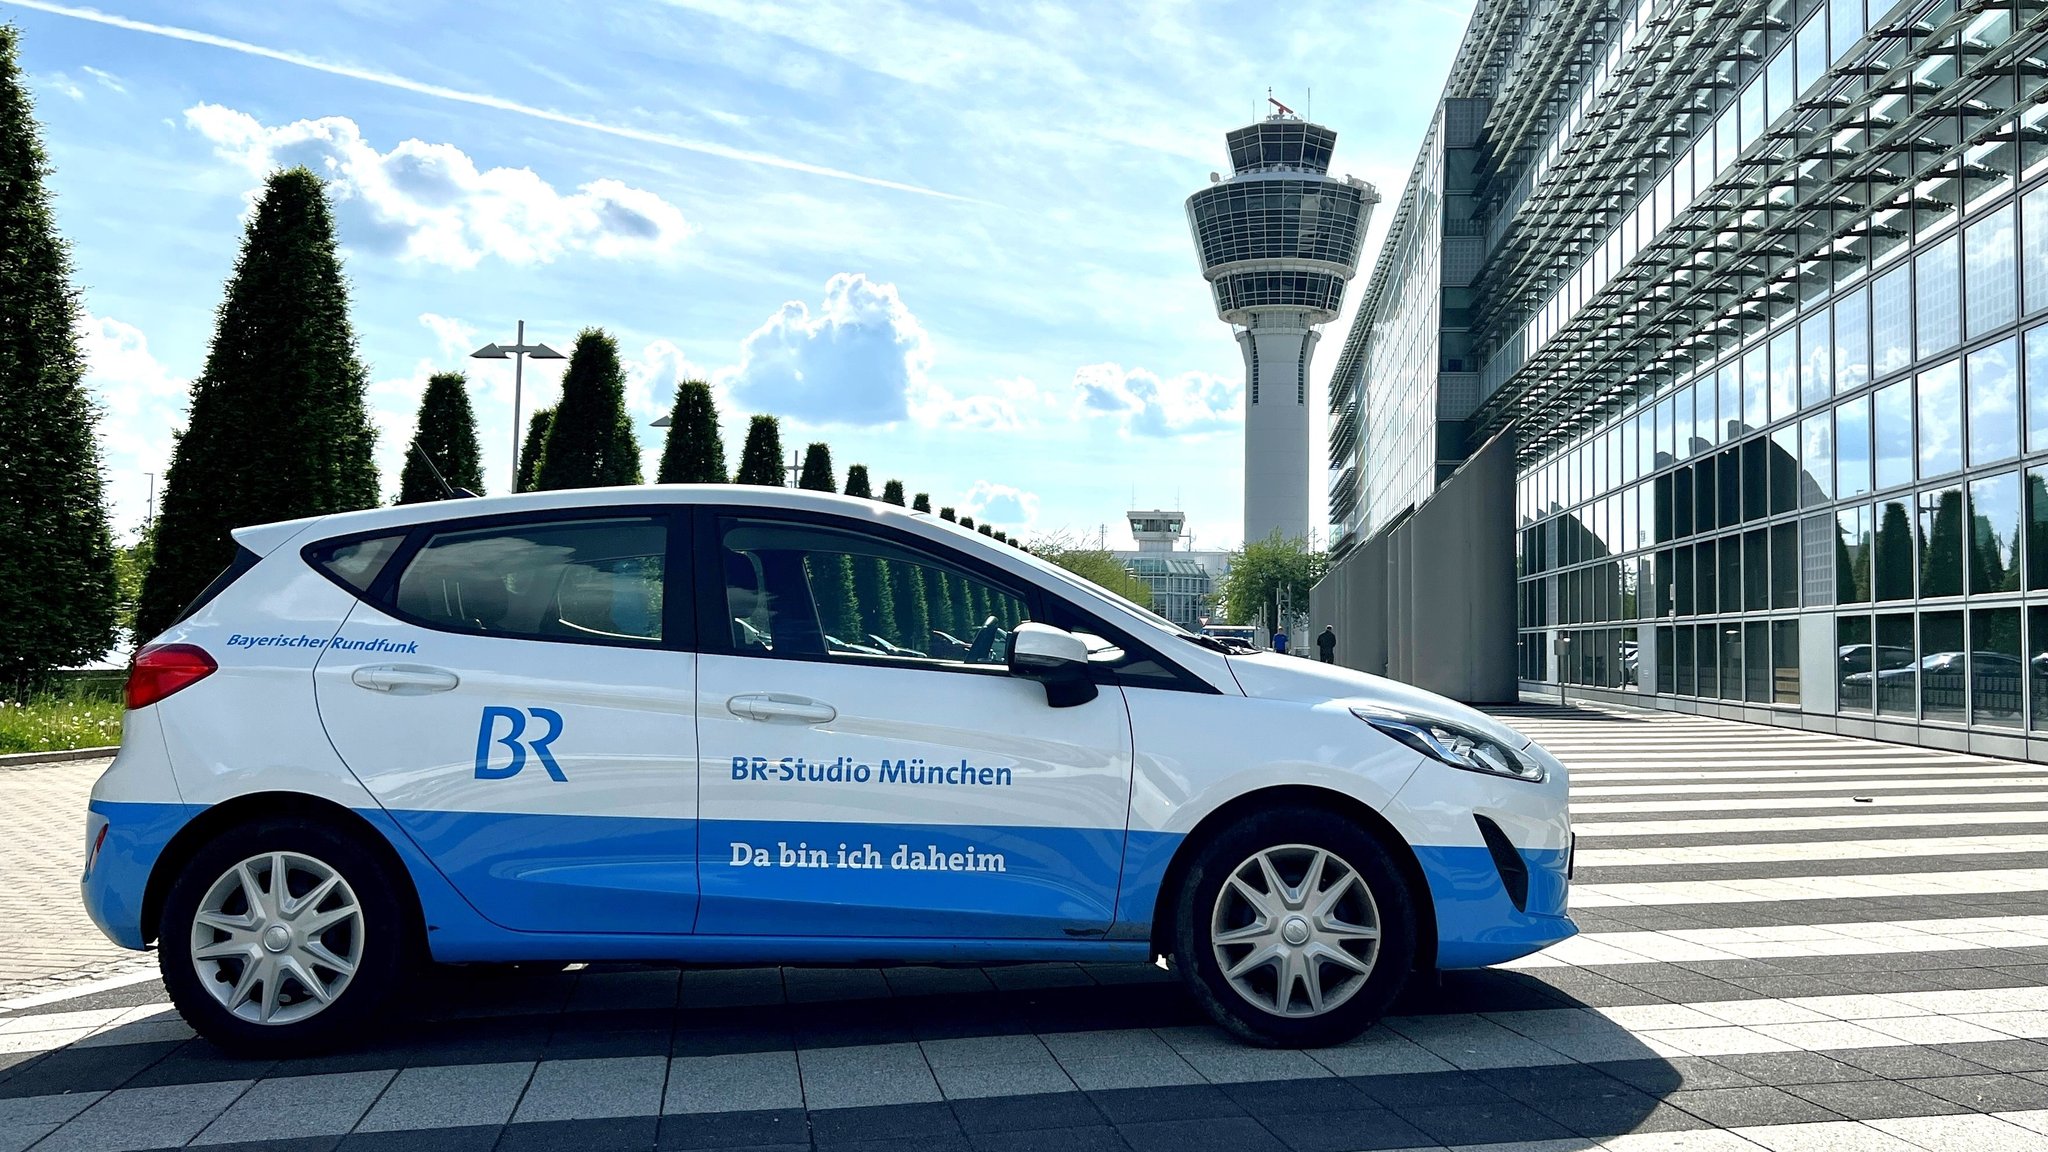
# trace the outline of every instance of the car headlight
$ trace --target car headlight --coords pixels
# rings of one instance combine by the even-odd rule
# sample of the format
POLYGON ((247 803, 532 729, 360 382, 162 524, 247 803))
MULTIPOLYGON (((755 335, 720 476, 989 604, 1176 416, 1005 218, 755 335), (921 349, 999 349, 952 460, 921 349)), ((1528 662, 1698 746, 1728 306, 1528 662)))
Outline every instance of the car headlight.
POLYGON ((1435 760, 1455 768, 1537 783, 1547 780, 1547 772, 1541 763, 1518 754, 1498 741, 1455 723, 1435 717, 1367 707, 1353 707, 1353 714, 1384 734, 1435 760))

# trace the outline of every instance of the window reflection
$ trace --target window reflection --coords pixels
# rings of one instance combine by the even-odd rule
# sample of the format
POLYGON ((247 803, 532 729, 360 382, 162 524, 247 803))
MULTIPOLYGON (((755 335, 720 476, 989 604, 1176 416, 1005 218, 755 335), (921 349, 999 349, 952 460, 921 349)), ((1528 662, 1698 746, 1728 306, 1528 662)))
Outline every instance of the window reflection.
POLYGON ((1920 373, 1917 379, 1918 401, 1917 411, 1920 477, 1928 478, 1960 470, 1962 463, 1962 443, 1960 377, 1960 363, 1953 360, 1920 373))
POLYGON ((1970 354, 1967 359, 1969 434, 1969 456, 1972 463, 1986 463, 2011 458, 2019 453, 2018 377, 2015 340, 2009 338, 1970 354))
POLYGON ((1902 380, 1875 391, 1873 396, 1876 470, 1876 485, 1880 490, 1911 482, 1913 478, 1915 445, 1913 434, 1912 389, 1909 381, 1902 380))
POLYGON ((1962 590, 1963 504, 1961 487, 1950 487, 1919 493, 1920 594, 1923 598, 1958 595, 1962 590))
POLYGON ((1841 603, 1868 603, 1871 599, 1872 528, 1870 506, 1864 505, 1839 510, 1837 514, 1837 546, 1836 555, 1837 601, 1841 603))
POLYGON ((1915 716, 1918 693, 1914 620, 1912 614, 1889 614, 1876 617, 1875 646, 1871 655, 1873 670, 1866 675, 1874 682, 1877 713, 1881 716, 1911 718, 1915 716))
POLYGON ((1871 619, 1868 615, 1840 616, 1836 625, 1838 696, 1838 710, 1845 713, 1860 712, 1867 714, 1872 710, 1874 697, 1874 654, 1871 642, 1871 619))
POLYGON ((1903 263, 1872 283, 1872 358, 1874 374, 1880 378, 1907 367, 1912 359, 1912 302, 1910 290, 1909 265, 1903 263))
POLYGON ((1971 720, 1978 725, 2012 728, 2020 726, 2023 694, 2022 687, 2025 669, 2021 659, 2020 610, 2015 607, 1972 610, 1969 615, 1970 634, 1969 665, 1971 720))
POLYGON ((1911 516, 1907 497, 1898 497, 1880 503, 1878 507, 1873 558, 1873 586, 1876 599, 1882 601, 1912 599, 1914 592, 1914 572, 1911 516))
POLYGON ((2020 587, 2019 539, 2021 532, 2019 476, 2016 472, 1973 481, 1969 486, 1970 524, 1967 564, 1969 590, 1972 594, 2017 591, 2020 587))
POLYGON ((1924 358, 1938 353, 1957 344, 1961 339, 1956 237, 1952 236, 1924 248, 1915 256, 1916 354, 1924 358))
POLYGON ((1925 612, 1920 619, 1922 657, 1918 664, 1923 720, 1945 723, 1962 723, 1966 716, 1966 675, 1968 659, 1964 636, 1963 612, 1959 611, 1925 612))
POLYGON ((2017 313, 2017 287, 2015 281, 2015 256, 2014 209, 2008 204, 1970 224, 1965 234, 1965 253, 1967 316, 1967 334, 1973 338, 2013 321, 2017 313))

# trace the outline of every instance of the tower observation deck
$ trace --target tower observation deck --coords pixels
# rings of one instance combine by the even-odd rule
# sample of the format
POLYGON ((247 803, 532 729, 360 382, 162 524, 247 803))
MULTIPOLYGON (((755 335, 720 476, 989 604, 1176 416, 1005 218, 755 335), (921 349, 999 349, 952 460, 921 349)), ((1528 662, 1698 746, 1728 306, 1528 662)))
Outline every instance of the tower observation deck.
POLYGON ((1244 533, 1247 543, 1278 533, 1287 538, 1309 535, 1309 364, 1321 325, 1339 316, 1345 283, 1354 275, 1370 211, 1380 198, 1373 186, 1353 177, 1335 178, 1328 173, 1336 132, 1303 120, 1275 100, 1275 115, 1226 134, 1233 172, 1227 179, 1212 173, 1212 184, 1189 197, 1186 207, 1204 276, 1211 284, 1219 317, 1234 326, 1246 365, 1244 533))

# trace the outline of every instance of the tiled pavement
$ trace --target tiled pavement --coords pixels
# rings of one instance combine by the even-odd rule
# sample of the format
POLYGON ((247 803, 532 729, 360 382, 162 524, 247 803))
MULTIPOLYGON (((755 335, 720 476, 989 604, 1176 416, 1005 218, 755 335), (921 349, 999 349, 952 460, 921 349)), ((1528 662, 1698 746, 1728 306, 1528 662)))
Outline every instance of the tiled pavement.
MULTIPOLYGON (((418 1019, 370 1049, 282 1063, 232 1061, 188 1035, 152 980, 0 1013, 0 1152, 171 1148, 374 1149, 852 1148, 1130 1150, 1447 1148, 1932 1152, 2048 1149, 2048 772, 2029 765, 1667 714, 1526 710, 1513 718, 1574 766, 1574 818, 1581 834, 1575 913, 1587 934, 1514 966, 1418 982, 1384 1025, 1351 1045, 1314 1052, 1248 1050, 1204 1026, 1164 972, 1041 964, 1007 969, 698 970, 610 965, 551 975, 444 969, 420 988, 418 1019)), ((69 879, 43 901, 75 901, 69 879)))
POLYGON ((84 810, 90 787, 109 761, 99 759, 0 768, 0 1001, 35 987, 54 987, 69 979, 104 973, 119 967, 135 968, 133 955, 112 945, 85 917, 76 894, 84 853, 84 810))

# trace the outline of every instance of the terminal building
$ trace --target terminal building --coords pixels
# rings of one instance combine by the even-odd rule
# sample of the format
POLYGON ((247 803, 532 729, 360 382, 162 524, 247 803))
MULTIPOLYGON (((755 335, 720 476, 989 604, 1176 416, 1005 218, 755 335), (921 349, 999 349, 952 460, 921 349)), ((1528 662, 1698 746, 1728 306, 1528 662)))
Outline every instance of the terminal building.
POLYGON ((1333 372, 1329 450, 1333 568, 1313 597, 1314 622, 1338 625, 1340 660, 1477 702, 1544 690, 2009 756, 2048 755, 2048 61, 2048 6, 1872 0, 1479 0, 1333 372))
POLYGON ((1126 516, 1137 549, 1112 551, 1112 556, 1151 590, 1153 612, 1197 632, 1211 619, 1216 592, 1229 567, 1229 551, 1197 551, 1192 548, 1192 539, 1186 531, 1184 514, 1177 510, 1132 510, 1126 516))

